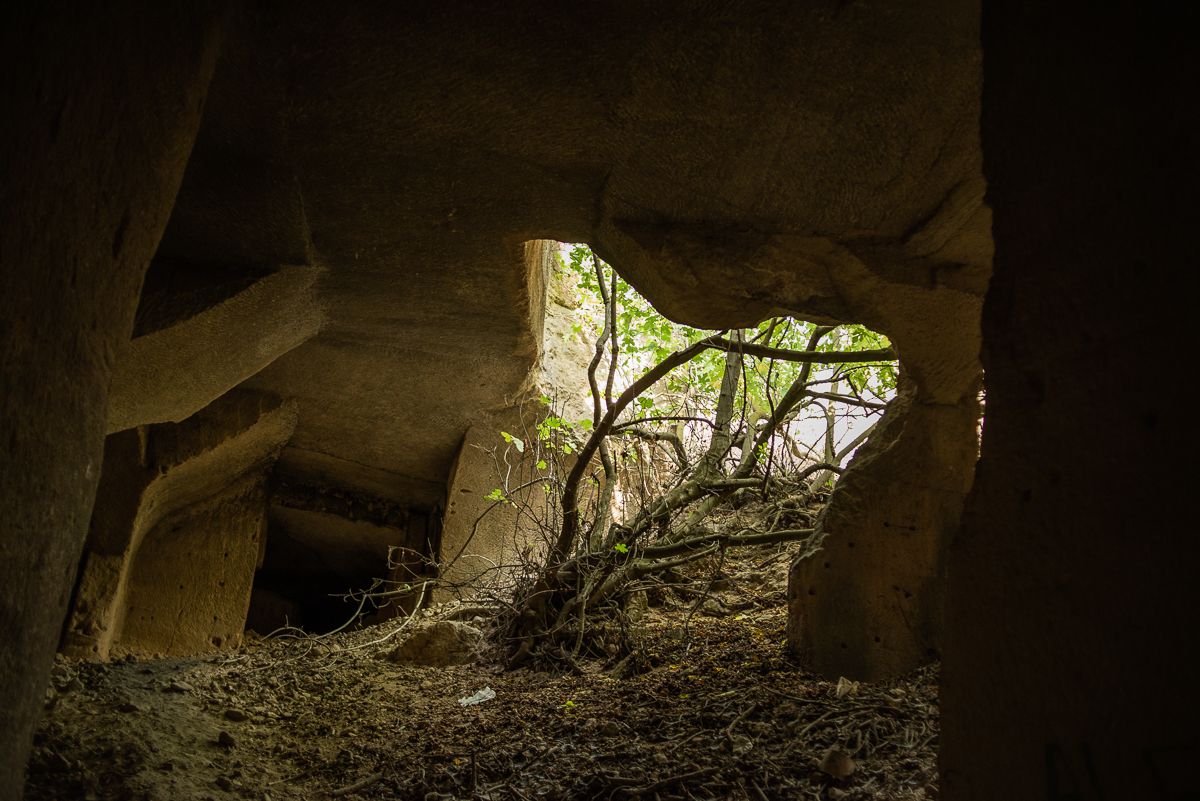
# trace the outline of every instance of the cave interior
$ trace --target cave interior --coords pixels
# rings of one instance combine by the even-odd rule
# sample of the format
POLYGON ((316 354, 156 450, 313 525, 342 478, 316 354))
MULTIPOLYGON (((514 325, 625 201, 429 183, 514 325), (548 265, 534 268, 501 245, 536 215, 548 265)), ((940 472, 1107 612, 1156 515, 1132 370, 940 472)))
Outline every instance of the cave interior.
MULTIPOLYGON (((527 401, 540 360, 552 242, 587 242, 670 319, 707 328, 745 326, 782 313, 824 323, 860 322, 890 337, 912 389, 844 476, 823 520, 827 557, 795 563, 790 573, 788 648, 817 675, 878 681, 941 658, 941 795, 947 799, 1198 797, 1182 767, 1197 760, 1191 649, 1200 626, 1184 483, 1195 426, 1171 420, 1154 381, 1179 372, 1181 275, 1193 261, 1194 109, 1177 82, 1195 66, 1185 18, 1129 3, 1085 10, 1027 2, 739 3, 709 4, 408 3, 355 6, 194 3, 186 11, 118 3, 84 14, 65 7, 22 8, 4 27, 3 229, 0 233, 0 799, 19 799, 41 696, 56 652, 85 661, 236 650, 246 628, 331 627, 344 618, 328 598, 378 577, 427 576, 425 560, 461 547, 480 509, 478 439, 527 401), (988 397, 980 450, 976 439, 981 385, 988 397)), ((494 548, 486 529, 469 547, 494 548)))

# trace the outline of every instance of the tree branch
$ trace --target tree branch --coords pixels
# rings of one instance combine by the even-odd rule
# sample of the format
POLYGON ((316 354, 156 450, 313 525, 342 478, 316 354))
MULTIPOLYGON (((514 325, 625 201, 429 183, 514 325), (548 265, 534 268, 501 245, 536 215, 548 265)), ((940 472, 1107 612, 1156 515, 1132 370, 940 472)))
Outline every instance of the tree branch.
MULTIPOLYGON (((669 442, 673 449, 672 454, 677 466, 682 470, 687 468, 687 455, 680 438, 675 432, 658 432, 640 428, 628 427, 619 427, 619 433, 628 435, 651 442, 669 442)), ((618 433, 616 427, 613 433, 618 433)))
POLYGON ((782 529, 770 531, 758 531, 750 529, 743 529, 733 535, 712 533, 667 544, 650 546, 639 550, 638 559, 660 559, 702 549, 716 543, 726 547, 739 547, 795 541, 809 537, 814 533, 815 529, 782 529))
POLYGON ((563 512, 562 528, 551 553, 549 565, 553 566, 562 561, 573 546, 579 530, 578 487, 587 465, 611 430, 618 415, 634 400, 660 379, 677 367, 686 363, 708 348, 722 335, 718 334, 698 341, 689 347, 671 354, 644 374, 617 397, 600 421, 579 453, 575 464, 566 479, 560 501, 563 512))
POLYGON ((850 405, 876 410, 885 410, 888 404, 877 402, 869 401, 863 398, 832 393, 816 392, 809 391, 807 395, 813 398, 829 400, 839 402, 850 405))
POLYGON ((748 342, 741 342, 717 337, 710 346, 716 349, 741 353, 762 358, 805 363, 838 364, 883 361, 891 361, 897 358, 895 351, 889 348, 857 351, 832 351, 826 352, 811 350, 799 351, 770 347, 748 342))

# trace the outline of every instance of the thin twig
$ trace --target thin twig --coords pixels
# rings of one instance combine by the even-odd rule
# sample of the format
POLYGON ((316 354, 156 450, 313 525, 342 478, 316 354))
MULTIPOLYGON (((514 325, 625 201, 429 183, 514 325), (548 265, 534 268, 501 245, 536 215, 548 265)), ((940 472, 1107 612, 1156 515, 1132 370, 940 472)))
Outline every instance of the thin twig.
POLYGON ((349 785, 334 790, 329 793, 331 798, 338 798, 356 792, 372 785, 379 781, 383 778, 383 773, 377 772, 369 775, 349 785))

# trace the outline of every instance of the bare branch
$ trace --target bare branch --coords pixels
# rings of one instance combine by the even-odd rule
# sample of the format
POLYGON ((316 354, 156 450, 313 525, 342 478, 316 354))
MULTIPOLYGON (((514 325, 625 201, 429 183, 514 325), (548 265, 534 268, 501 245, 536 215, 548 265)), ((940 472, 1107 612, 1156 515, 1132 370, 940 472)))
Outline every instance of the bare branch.
POLYGON ((562 529, 551 553, 551 565, 561 562, 574 544, 580 524, 578 508, 578 488, 587 465, 611 430, 616 418, 631 402, 659 380, 677 367, 686 363, 711 346, 722 335, 718 334, 698 341, 687 348, 674 352, 652 368, 627 388, 614 402, 597 425, 588 440, 580 451, 576 462, 566 480, 561 498, 563 517, 562 529))
POLYGON ((762 358, 805 363, 834 364, 892 361, 897 358, 895 351, 889 348, 855 351, 831 351, 827 352, 811 350, 799 351, 770 347, 748 342, 741 342, 717 337, 710 347, 721 350, 737 352, 762 358))
POLYGON ((640 549, 638 554, 639 558, 659 559, 705 548, 714 543, 718 543, 724 547, 741 547, 795 541, 807 538, 813 534, 816 529, 785 529, 769 531, 760 531, 749 529, 743 529, 735 534, 712 533, 667 544, 651 546, 640 549))
POLYGON ((809 397, 819 399, 824 399, 875 410, 885 410, 888 404, 870 401, 859 397, 849 396, 838 394, 811 391, 807 393, 809 397))

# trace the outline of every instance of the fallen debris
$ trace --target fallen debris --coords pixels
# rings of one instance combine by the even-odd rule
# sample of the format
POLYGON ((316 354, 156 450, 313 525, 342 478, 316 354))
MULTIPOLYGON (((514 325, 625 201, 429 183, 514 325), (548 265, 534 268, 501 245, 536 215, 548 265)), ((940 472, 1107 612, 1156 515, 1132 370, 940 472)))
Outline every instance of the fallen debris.
MULTIPOLYGON (((606 660, 578 660, 570 672, 499 671, 494 663, 435 666, 390 661, 396 622, 324 638, 264 640, 231 655, 105 665, 75 664, 56 668, 56 683, 80 682, 81 688, 52 702, 37 736, 26 801, 65 799, 176 801, 233 798, 278 801, 327 798, 501 801, 623 799, 762 801, 766 799, 936 800, 937 672, 933 666, 887 683, 829 682, 807 673, 791 659, 784 644, 787 553, 772 547, 724 563, 722 582, 708 593, 738 615, 687 618, 700 595, 655 588, 638 627, 636 651, 606 660), (144 710, 134 715, 119 712, 126 702, 144 710), (246 714, 246 721, 230 722, 232 710, 246 714), (487 694, 486 703, 461 703, 487 694), (174 681, 187 689, 165 691, 174 681)), ((428 627, 434 612, 413 618, 413 632, 428 627)))

